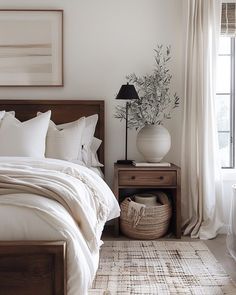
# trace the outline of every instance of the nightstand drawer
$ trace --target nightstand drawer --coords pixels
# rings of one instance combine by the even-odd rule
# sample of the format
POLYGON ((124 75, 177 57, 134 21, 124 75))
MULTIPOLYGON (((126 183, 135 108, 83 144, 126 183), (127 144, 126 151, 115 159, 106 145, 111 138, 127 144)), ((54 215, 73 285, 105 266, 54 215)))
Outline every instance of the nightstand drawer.
POLYGON ((176 185, 176 172, 174 171, 152 171, 148 170, 150 171, 119 171, 118 180, 119 178, 119 185, 123 186, 127 185, 132 186, 149 186, 147 185, 156 186, 167 186, 176 185))

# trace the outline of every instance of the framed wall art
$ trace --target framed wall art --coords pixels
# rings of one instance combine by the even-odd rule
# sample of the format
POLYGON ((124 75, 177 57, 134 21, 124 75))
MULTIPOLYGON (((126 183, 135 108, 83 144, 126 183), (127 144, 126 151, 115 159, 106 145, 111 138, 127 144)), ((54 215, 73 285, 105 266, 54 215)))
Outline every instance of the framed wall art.
POLYGON ((12 10, 0 10, 0 86, 63 86, 63 10, 12 10))

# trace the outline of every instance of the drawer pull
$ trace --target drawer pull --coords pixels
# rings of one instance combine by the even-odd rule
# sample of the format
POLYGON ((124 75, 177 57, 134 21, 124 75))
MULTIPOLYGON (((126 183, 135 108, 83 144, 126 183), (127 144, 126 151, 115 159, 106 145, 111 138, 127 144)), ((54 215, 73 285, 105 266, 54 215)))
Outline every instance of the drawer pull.
POLYGON ((134 180, 137 178, 135 176, 131 176, 131 179, 134 180))
POLYGON ((161 176, 156 179, 162 180, 165 178, 162 176, 161 176))

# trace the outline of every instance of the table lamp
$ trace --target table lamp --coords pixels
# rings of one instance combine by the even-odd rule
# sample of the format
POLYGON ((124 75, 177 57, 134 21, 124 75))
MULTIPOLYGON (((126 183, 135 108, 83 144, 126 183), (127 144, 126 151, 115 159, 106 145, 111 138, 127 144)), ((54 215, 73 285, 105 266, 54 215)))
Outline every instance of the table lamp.
MULTIPOLYGON (((122 85, 116 98, 116 99, 121 100, 130 100, 139 99, 139 97, 134 85, 130 85, 128 82, 126 85, 122 85)), ((131 160, 127 160, 127 143, 128 139, 127 135, 128 131, 128 110, 130 103, 128 102, 126 102, 126 119, 125 117, 126 123, 126 127, 125 146, 125 160, 117 160, 117 164, 126 164, 124 165, 132 164, 133 161, 131 160)))

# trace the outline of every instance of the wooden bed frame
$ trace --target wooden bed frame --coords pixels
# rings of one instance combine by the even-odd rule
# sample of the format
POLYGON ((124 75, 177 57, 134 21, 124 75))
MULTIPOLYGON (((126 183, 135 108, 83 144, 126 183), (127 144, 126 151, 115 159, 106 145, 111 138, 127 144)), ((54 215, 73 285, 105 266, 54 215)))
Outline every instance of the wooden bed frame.
POLYGON ((31 241, 27 242, 23 241, 13 242, 0 242, 0 294, 3 295, 54 295, 66 295, 66 245, 65 241, 53 242, 31 241))
MULTIPOLYGON (((0 243, 0 295, 66 295, 66 245, 65 241, 57 241, 53 242, 43 241, 5 241, 0 243)), ((0 100, 0 110, 12 111, 16 111, 16 116, 19 120, 24 121, 36 116, 38 111, 43 112, 50 110, 52 111, 52 120, 57 124, 71 122, 83 116, 89 116, 95 114, 99 116, 97 127, 95 132, 95 136, 101 139, 102 143, 98 151, 99 160, 104 164, 104 101, 100 100, 0 100)))

